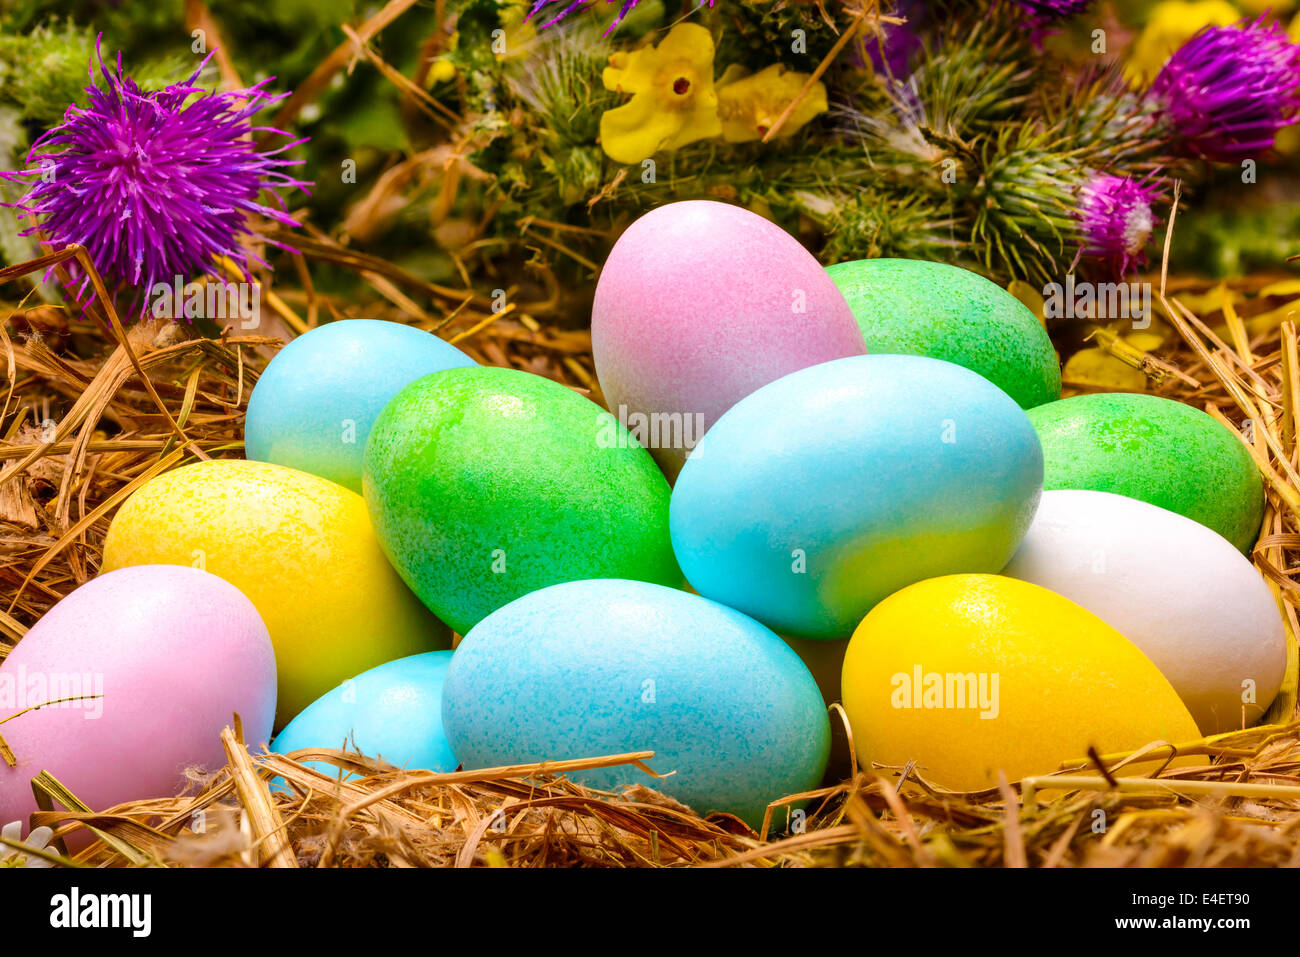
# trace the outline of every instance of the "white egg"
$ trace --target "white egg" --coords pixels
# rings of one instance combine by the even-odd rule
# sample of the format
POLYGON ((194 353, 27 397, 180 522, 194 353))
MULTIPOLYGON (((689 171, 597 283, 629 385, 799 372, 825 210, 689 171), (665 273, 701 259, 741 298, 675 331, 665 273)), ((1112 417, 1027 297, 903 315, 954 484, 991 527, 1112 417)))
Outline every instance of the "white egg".
POLYGON ((1003 574, 1047 587, 1091 611, 1131 640, 1156 664, 1177 691, 1205 735, 1237 729, 1244 723, 1257 724, 1280 688, 1287 662, 1286 636, 1274 596, 1257 570, 1230 542, 1204 526, 1171 511, 1119 495, 1097 491, 1059 490, 1044 492, 1036 517, 1020 548, 1003 574))

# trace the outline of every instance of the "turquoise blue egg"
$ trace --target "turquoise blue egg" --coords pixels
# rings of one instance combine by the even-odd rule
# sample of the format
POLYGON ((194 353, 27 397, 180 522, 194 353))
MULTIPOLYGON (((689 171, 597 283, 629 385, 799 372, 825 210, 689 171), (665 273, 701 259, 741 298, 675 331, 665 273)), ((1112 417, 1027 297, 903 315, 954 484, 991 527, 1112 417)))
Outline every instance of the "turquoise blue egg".
MULTIPOLYGON (((397 659, 366 671, 324 694, 296 716, 271 743, 271 751, 283 754, 309 748, 356 750, 369 757, 379 757, 397 767, 445 772, 455 770, 458 763, 443 731, 442 706, 444 680, 452 657, 452 651, 435 651, 397 659)), ((334 778, 339 769, 323 762, 307 762, 310 766, 334 778)))
POLYGON ((372 425, 382 409, 403 387, 423 376, 448 369, 477 365, 467 355, 433 334, 400 323, 376 320, 353 319, 332 322, 318 327, 291 341, 272 359, 254 387, 248 403, 245 428, 245 454, 248 459, 269 462, 315 474, 360 493, 363 453, 372 425))
POLYGON ((946 361, 907 355, 867 355, 836 360, 790 374, 757 390, 727 411, 705 435, 681 471, 670 502, 670 530, 675 554, 689 582, 701 595, 740 610, 778 632, 800 638, 838 639, 852 633, 866 613, 890 594, 922 579, 963 572, 999 572, 1014 554, 1035 513, 1043 481, 1043 453, 1030 420, 1015 401, 982 376, 946 361))
POLYGON ((768 802, 818 785, 829 749, 829 722, 817 684, 794 650, 768 629, 734 610, 683 591, 648 583, 615 578, 555 584, 517 599, 480 620, 457 648, 443 687, 443 719, 449 742, 468 769, 654 750, 649 766, 664 777, 656 779, 631 766, 575 772, 571 778, 599 790, 638 783, 662 791, 700 812, 727 811, 758 827, 768 802))

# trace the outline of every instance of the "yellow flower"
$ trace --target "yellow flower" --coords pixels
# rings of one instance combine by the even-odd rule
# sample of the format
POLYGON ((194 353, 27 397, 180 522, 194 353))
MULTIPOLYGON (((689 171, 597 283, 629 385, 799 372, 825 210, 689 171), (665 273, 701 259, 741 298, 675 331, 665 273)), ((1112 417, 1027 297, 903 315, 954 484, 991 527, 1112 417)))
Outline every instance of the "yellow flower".
POLYGON ((454 63, 447 56, 440 56, 434 60, 428 72, 426 83, 431 88, 439 82, 445 82, 455 78, 456 70, 454 63))
POLYGON ((1227 0, 1198 0, 1192 3, 1179 0, 1167 0, 1154 7, 1142 32, 1132 49, 1126 67, 1126 77, 1136 86, 1149 84, 1172 54, 1198 31, 1207 26, 1225 26, 1242 20, 1242 14, 1227 0))
MULTIPOLYGON (((729 66, 718 82, 718 111, 722 125, 722 135, 728 142, 743 142, 761 139, 798 94, 809 75, 785 71, 781 64, 774 64, 751 76, 744 76, 744 69, 734 64, 729 66)), ((788 136, 828 109, 826 87, 819 81, 811 88, 782 126, 776 138, 788 136)))
MULTIPOLYGON (((1276 147, 1281 154, 1288 156, 1294 156, 1300 154, 1300 122, 1289 126, 1280 131, 1276 138, 1276 147)), ((1296 14, 1290 25, 1289 36, 1294 42, 1300 42, 1300 13, 1296 14)))
POLYGON ((1245 13, 1256 16, 1270 11, 1274 14, 1283 14, 1293 6, 1293 0, 1236 0, 1236 5, 1245 13))
POLYGON ((630 102, 602 114, 600 126, 601 144, 608 156, 620 163, 638 163, 664 149, 675 149, 692 142, 721 135, 721 124, 717 114, 718 102, 712 78, 714 43, 708 30, 696 24, 682 23, 674 26, 658 45, 613 54, 602 76, 606 89, 633 94, 630 102))

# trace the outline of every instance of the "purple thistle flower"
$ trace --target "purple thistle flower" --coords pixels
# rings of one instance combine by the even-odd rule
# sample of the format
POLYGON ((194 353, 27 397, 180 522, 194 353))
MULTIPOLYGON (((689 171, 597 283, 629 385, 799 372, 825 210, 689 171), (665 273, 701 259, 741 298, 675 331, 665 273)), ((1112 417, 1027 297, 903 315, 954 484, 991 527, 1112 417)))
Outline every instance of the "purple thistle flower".
POLYGON ((1127 273, 1130 267, 1144 261, 1143 251, 1156 224, 1152 206, 1159 192, 1157 186, 1125 177, 1099 173, 1090 177, 1079 190, 1077 216, 1083 238, 1083 251, 1085 255, 1107 261, 1117 266, 1120 273, 1127 273))
POLYGON ((1092 4, 1093 0, 1012 0, 1015 4, 1037 19, 1043 21, 1054 21, 1068 18, 1082 13, 1092 4))
POLYGON ((1152 84, 1150 94, 1163 110, 1168 127, 1189 154, 1207 159, 1233 162, 1272 148, 1277 132, 1300 117, 1300 44, 1291 43, 1279 23, 1265 27, 1263 16, 1254 21, 1245 20, 1231 26, 1205 28, 1189 40, 1170 57, 1152 84))
MULTIPOLYGON (((32 187, 14 207, 36 221, 23 235, 40 230, 54 246, 82 243, 112 293, 124 286, 147 291, 158 281, 172 282, 174 276, 199 277, 216 267, 215 258, 225 256, 246 271, 250 259, 265 266, 266 262, 242 249, 239 242, 250 234, 248 217, 262 216, 288 226, 297 226, 282 198, 273 193, 279 209, 259 202, 260 193, 278 186, 306 190, 307 185, 283 170, 300 162, 280 157, 303 138, 263 153, 252 139, 261 130, 288 137, 283 131, 251 125, 250 118, 290 94, 269 95, 263 88, 273 77, 244 90, 218 93, 193 85, 212 53, 187 80, 158 91, 144 92, 122 71, 120 52, 115 74, 106 67, 96 47, 104 88, 96 86, 92 59, 88 109, 70 105, 61 124, 49 130, 34 143, 26 161, 35 168, 0 175, 32 187)), ((72 296, 84 306, 95 297, 88 278, 76 267, 69 270, 81 280, 72 296)))
MULTIPOLYGON (((863 45, 875 71, 897 78, 904 78, 910 75, 909 65, 912 57, 922 45, 918 26, 925 12, 925 0, 897 0, 889 13, 906 19, 904 24, 883 26, 883 37, 868 37, 863 45)), ((856 42, 853 46, 855 53, 858 46, 856 42)))

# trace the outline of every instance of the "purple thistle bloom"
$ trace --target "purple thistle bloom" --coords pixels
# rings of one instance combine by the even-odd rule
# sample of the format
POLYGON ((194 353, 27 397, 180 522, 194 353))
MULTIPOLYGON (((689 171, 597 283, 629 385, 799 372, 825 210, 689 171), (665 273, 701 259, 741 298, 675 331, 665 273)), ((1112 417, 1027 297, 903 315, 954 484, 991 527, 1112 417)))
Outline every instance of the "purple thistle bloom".
POLYGON ((1279 23, 1264 27, 1264 16, 1254 21, 1244 20, 1232 26, 1206 28, 1190 39, 1171 56, 1152 84, 1150 94, 1163 109, 1168 126, 1189 154, 1203 158, 1231 162, 1252 156, 1273 146, 1276 133, 1300 117, 1300 44, 1292 44, 1279 23))
POLYGON ((920 48, 922 44, 918 26, 925 12, 925 0, 897 0, 889 14, 906 19, 904 24, 883 26, 883 37, 868 37, 863 45, 876 73, 885 73, 895 78, 904 78, 910 75, 909 65, 912 57, 920 48))
POLYGON ((1077 215, 1083 239, 1083 252, 1087 256, 1105 260, 1117 266, 1120 273, 1127 273, 1130 267, 1144 261, 1143 251, 1149 240, 1156 222, 1152 206, 1159 192, 1157 186, 1125 177, 1098 173, 1089 178, 1079 190, 1077 215))
MULTIPOLYGON (((240 240, 250 235, 248 217, 262 216, 288 226, 299 225, 285 210, 284 199, 273 193, 279 209, 260 203, 261 192, 278 186, 306 190, 308 184, 291 177, 283 168, 301 163, 279 155, 306 140, 294 140, 268 152, 259 151, 252 137, 259 130, 290 136, 282 131, 250 125, 250 117, 290 94, 269 95, 263 88, 273 77, 244 90, 216 93, 194 85, 208 58, 187 80, 158 91, 143 92, 123 71, 119 52, 116 74, 106 68, 96 47, 104 88, 96 87, 92 59, 88 109, 70 105, 61 123, 35 141, 26 161, 35 168, 0 175, 32 187, 14 207, 36 221, 22 235, 40 231, 56 248, 75 243, 83 244, 112 294, 124 286, 147 292, 157 281, 171 282, 175 276, 198 278, 216 267, 216 258, 224 256, 246 270, 250 259, 264 266, 266 262, 240 248, 240 240)), ((81 280, 73 295, 83 306, 95 297, 88 277, 75 267, 69 270, 81 280)))
POLYGON ((1093 0, 1013 0, 1014 3, 1037 19, 1044 21, 1054 21, 1068 18, 1082 13, 1092 4, 1093 0))

